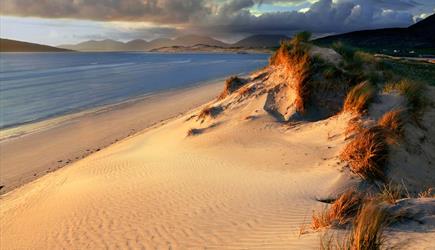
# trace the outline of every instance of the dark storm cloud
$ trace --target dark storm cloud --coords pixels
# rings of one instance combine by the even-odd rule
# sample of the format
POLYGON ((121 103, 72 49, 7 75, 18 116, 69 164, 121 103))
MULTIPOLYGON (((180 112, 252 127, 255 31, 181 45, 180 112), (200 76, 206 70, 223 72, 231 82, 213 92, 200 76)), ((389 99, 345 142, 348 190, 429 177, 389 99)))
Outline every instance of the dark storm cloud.
POLYGON ((0 13, 4 15, 26 16, 30 16, 54 18, 70 18, 94 20, 105 21, 147 21, 161 23, 184 23, 189 21, 193 17, 197 17, 209 14, 210 10, 205 0, 2 0, 0 13))
POLYGON ((431 14, 435 7, 435 1, 411 0, 340 0, 336 1, 328 0, 320 0, 310 5, 307 1, 297 0, 176 0, 22 0, 1 0, 1 8, 0 13, 4 15, 29 16, 35 16, 49 18, 63 18, 84 19, 104 21, 129 21, 138 22, 145 21, 160 24, 171 24, 176 28, 181 28, 189 32, 199 32, 211 34, 225 34, 280 33, 289 34, 302 30, 307 30, 317 33, 334 33, 362 29, 411 25, 415 14, 410 11, 424 5, 431 14), (276 11, 276 7, 290 4, 310 6, 309 10, 305 12, 291 11, 276 11), (254 15, 250 10, 254 7, 260 10, 263 5, 275 5, 275 11, 266 11, 261 15, 254 15))
MULTIPOLYGON (((207 24, 202 27, 195 27, 196 29, 211 30, 222 33, 280 33, 291 34, 298 31, 307 30, 317 33, 333 33, 364 29, 388 27, 400 27, 407 26, 413 23, 413 15, 407 11, 419 5, 416 1, 408 0, 345 0, 334 2, 331 0, 321 0, 312 4, 307 12, 290 11, 265 13, 259 16, 252 15, 246 8, 240 8, 235 12, 228 12, 225 4, 222 8, 226 11, 220 11, 217 15, 209 17, 207 24)), ((230 6, 239 6, 237 3, 243 3, 240 6, 247 6, 250 1, 253 6, 254 1, 233 0, 230 6)), ((273 2, 264 0, 262 3, 269 2, 273 2)), ((299 1, 291 1, 296 4, 299 1)))

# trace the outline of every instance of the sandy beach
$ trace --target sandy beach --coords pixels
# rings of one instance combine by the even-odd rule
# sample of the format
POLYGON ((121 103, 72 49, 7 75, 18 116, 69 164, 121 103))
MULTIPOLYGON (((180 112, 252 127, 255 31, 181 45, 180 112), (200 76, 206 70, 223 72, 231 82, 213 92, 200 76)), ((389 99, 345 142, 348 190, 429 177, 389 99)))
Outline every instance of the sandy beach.
MULTIPOLYGON (((183 113, 214 98, 221 89, 222 81, 218 81, 190 88, 170 91, 111 106, 87 113, 74 115, 68 118, 58 118, 53 121, 46 121, 21 128, 28 134, 0 140, 1 163, 0 168, 0 185, 3 186, 0 193, 5 193, 21 185, 48 173, 85 157, 137 132, 183 113)), ((2 137, 9 135, 20 134, 17 128, 1 131, 2 137)))
MULTIPOLYGON (((346 118, 336 118, 291 129, 278 123, 260 108, 265 99, 251 100, 252 104, 237 110, 229 117, 222 116, 221 125, 209 126, 215 123, 205 122, 201 126, 204 130, 203 134, 187 137, 188 130, 199 123, 193 119, 185 121, 199 110, 197 109, 183 116, 119 142, 57 171, 48 174, 3 196, 1 209, 2 249, 27 248, 88 248, 99 249, 108 247, 125 248, 161 248, 184 249, 188 248, 237 249, 255 248, 284 249, 291 245, 296 248, 315 249, 319 240, 316 234, 301 237, 299 233, 300 227, 309 220, 312 208, 318 206, 316 198, 324 196, 336 181, 338 171, 335 156, 344 142, 340 131, 345 124, 346 118)), ((207 90, 208 97, 217 95, 212 84, 207 90)))

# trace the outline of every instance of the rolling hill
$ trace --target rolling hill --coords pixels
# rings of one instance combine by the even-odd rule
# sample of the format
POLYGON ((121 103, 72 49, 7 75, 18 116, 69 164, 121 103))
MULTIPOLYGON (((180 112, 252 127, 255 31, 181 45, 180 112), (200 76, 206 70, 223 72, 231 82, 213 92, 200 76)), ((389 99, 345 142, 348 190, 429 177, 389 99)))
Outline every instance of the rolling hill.
POLYGON ((435 54, 435 14, 434 14, 417 23, 406 28, 390 28, 358 31, 337 35, 329 36, 315 40, 315 43, 322 45, 329 45, 335 42, 339 41, 352 46, 369 50, 376 52, 391 54, 408 54, 412 51, 422 53, 430 53, 435 54))
POLYGON ((66 52, 71 50, 60 48, 44 45, 32 43, 8 39, 0 38, 0 52, 66 52))

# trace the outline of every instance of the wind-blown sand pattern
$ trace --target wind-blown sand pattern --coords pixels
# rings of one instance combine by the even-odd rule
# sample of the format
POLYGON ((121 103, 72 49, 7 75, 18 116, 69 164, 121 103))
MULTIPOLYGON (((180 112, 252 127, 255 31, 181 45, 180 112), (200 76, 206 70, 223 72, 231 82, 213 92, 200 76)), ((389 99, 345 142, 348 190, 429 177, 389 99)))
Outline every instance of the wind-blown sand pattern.
POLYGON ((343 136, 339 133, 344 129, 346 118, 336 117, 316 123, 303 124, 292 128, 277 122, 262 108, 266 95, 248 101, 228 114, 223 114, 220 123, 199 135, 186 137, 188 129, 199 124, 195 119, 185 120, 197 111, 172 121, 167 124, 116 144, 70 166, 45 176, 4 196, 1 207, 2 249, 23 248, 177 248, 184 249, 189 247, 230 248, 238 249, 259 247, 272 249, 293 247, 298 248, 315 248, 318 244, 318 238, 315 234, 299 237, 299 228, 311 215, 313 207, 317 207, 316 197, 323 195, 334 183, 337 175, 336 156, 343 143, 343 136))
POLYGON ((41 176, 85 157, 126 137, 137 133, 148 127, 155 126, 165 120, 182 114, 212 99, 222 87, 221 82, 218 81, 201 86, 185 89, 165 92, 140 99, 106 107, 86 113, 82 113, 69 117, 64 117, 22 127, 1 132, 1 137, 17 134, 24 130, 25 136, 0 140, 1 163, 0 168, 0 185, 5 186, 0 190, 2 194, 41 176))
MULTIPOLYGON (((246 125, 240 126, 246 131, 254 132, 258 141, 252 145, 252 136, 240 135, 227 141, 218 138, 228 138, 228 130, 209 138, 185 138, 186 131, 182 121, 178 120, 156 130, 122 142, 75 164, 48 175, 3 197, 1 209, 2 249, 23 248, 103 248, 107 247, 134 248, 157 248, 216 247, 241 248, 262 247, 271 249, 315 245, 318 239, 314 236, 297 240, 299 227, 311 214, 311 207, 316 204, 315 198, 321 190, 327 189, 332 184, 324 179, 334 180, 335 169, 328 166, 334 164, 334 160, 322 160, 334 155, 339 147, 326 151, 323 144, 327 139, 326 131, 323 137, 302 131, 294 135, 311 141, 313 135, 321 138, 313 145, 300 145, 295 141, 282 139, 278 140, 275 148, 261 141, 272 129, 246 125), (285 144, 289 150, 281 150, 285 144), (326 152, 318 155, 319 149, 326 152)), ((337 126, 338 121, 332 120, 330 126, 337 126)), ((319 124, 323 132, 325 124, 319 124)))

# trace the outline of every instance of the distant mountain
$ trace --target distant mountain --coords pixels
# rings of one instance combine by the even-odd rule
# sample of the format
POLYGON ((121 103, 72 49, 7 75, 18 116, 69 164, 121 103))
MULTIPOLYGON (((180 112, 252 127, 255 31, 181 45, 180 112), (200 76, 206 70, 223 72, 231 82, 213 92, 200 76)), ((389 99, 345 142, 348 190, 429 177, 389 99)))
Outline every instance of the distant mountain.
POLYGON ((150 50, 156 48, 164 47, 173 46, 174 44, 173 40, 168 38, 160 38, 150 41, 148 45, 145 50, 150 50))
POLYGON ((240 54, 255 53, 270 53, 271 51, 270 49, 264 48, 249 48, 231 47, 213 46, 202 44, 195 44, 197 45, 189 46, 173 46, 156 48, 149 51, 152 52, 174 53, 195 52, 206 52, 211 53, 209 52, 218 53, 236 53, 240 54))
POLYGON ((243 39, 231 45, 232 47, 253 48, 267 48, 278 47, 280 43, 281 40, 286 40, 290 38, 284 35, 254 35, 243 39))
POLYGON ((68 50, 39 44, 31 43, 26 42, 0 38, 0 52, 65 52, 70 50, 68 50))
POLYGON ((435 14, 434 14, 417 23, 406 28, 392 28, 358 31, 337 35, 329 36, 315 40, 315 43, 323 45, 327 45, 337 41, 339 41, 355 47, 363 48, 375 51, 384 52, 392 51, 396 50, 396 52, 400 50, 405 51, 417 50, 424 51, 435 51, 435 14))
POLYGON ((93 40, 87 41, 73 45, 61 45, 57 47, 61 48, 74 50, 81 51, 123 51, 125 47, 124 43, 109 39, 99 41, 93 40))
POLYGON ((173 46, 192 46, 200 44, 204 44, 210 46, 214 46, 225 47, 229 45, 225 43, 209 37, 204 36, 192 35, 185 35, 187 36, 182 36, 177 38, 172 42, 174 42, 173 46))
POLYGON ((126 43, 107 39, 108 40, 96 41, 92 40, 73 45, 61 45, 58 47, 62 48, 83 51, 149 51, 161 48, 174 47, 191 47, 197 45, 204 45, 212 47, 220 47, 225 48, 230 47, 253 48, 270 48, 279 46, 279 42, 283 39, 288 39, 288 37, 281 35, 255 35, 244 39, 234 44, 228 44, 210 37, 194 35, 186 35, 175 38, 176 39, 162 38, 156 39, 148 42, 140 39, 130 41, 126 43))
POLYGON ((147 46, 150 44, 146 41, 141 39, 138 39, 130 41, 124 44, 125 48, 128 48, 133 51, 142 51, 147 49, 147 46))

